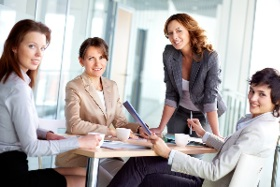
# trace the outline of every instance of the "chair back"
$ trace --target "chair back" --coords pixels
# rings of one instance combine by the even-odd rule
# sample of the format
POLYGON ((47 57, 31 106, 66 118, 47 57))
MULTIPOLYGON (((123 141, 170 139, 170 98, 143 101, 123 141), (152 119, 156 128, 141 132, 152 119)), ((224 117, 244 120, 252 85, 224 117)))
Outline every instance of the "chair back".
MULTIPOLYGON (((44 129, 49 130, 57 134, 61 133, 64 134, 66 130, 66 120, 64 119, 53 119, 43 118, 39 118, 39 128, 40 128, 44 129)), ((38 169, 43 169, 43 157, 38 156, 38 169)), ((55 167, 54 161, 55 155, 51 155, 53 156, 50 156, 50 162, 48 167, 55 167)))
POLYGON ((259 182, 260 178, 263 168, 265 159, 261 157, 256 156, 243 153, 242 153, 240 157, 231 180, 229 187, 257 187, 259 182))
POLYGON ((43 118, 39 118, 39 127, 47 130, 53 131, 55 133, 65 133, 66 127, 66 120, 64 119, 53 119, 43 118))

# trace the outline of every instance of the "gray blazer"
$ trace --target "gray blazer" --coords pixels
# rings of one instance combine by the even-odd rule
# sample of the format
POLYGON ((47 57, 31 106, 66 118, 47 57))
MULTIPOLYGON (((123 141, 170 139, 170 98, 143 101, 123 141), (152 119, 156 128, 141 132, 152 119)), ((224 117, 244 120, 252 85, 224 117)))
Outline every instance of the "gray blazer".
MULTIPOLYGON (((221 82, 220 76, 221 70, 219 67, 218 58, 216 51, 211 52, 204 50, 202 59, 200 61, 192 63, 190 79, 190 97, 193 103, 200 111, 204 113, 213 111, 218 109, 218 116, 222 115, 226 111, 226 106, 219 92, 219 86, 221 82)), ((177 108, 181 98, 182 94, 182 55, 180 51, 175 49, 172 45, 166 45, 163 55, 164 70, 165 74, 164 81, 166 84, 166 95, 165 104, 173 107, 177 108)))
POLYGON ((175 171, 201 177, 205 179, 203 185, 209 187, 228 187, 230 182, 236 165, 241 154, 245 153, 262 157, 268 157, 273 154, 276 146, 279 130, 279 118, 274 118, 272 114, 273 113, 269 112, 254 118, 247 121, 248 124, 227 138, 226 138, 224 142, 216 137, 217 136, 211 134, 207 139, 206 144, 213 147, 219 151, 212 161, 213 162, 202 161, 180 152, 176 152, 174 156, 172 166, 172 170, 175 171))

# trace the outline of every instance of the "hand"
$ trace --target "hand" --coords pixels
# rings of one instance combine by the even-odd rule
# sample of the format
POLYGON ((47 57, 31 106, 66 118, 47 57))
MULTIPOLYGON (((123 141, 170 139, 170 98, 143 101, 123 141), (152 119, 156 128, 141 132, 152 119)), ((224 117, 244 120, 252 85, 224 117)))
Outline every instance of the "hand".
POLYGON ((138 139, 140 138, 131 131, 129 137, 132 139, 138 139))
POLYGON ((117 130, 113 129, 109 128, 106 135, 108 136, 112 136, 116 137, 117 136, 116 131, 117 130))
POLYGON ((139 129, 139 133, 140 137, 142 137, 146 139, 149 139, 149 136, 141 126, 139 129))
POLYGON ((97 147, 95 146, 98 146, 100 141, 101 141, 102 138, 101 137, 99 134, 91 134, 83 136, 82 136, 78 138, 79 144, 81 149, 82 148, 86 148, 93 149, 97 147))
POLYGON ((154 133, 150 136, 150 139, 149 139, 153 145, 153 147, 152 147, 155 152, 160 156, 165 157, 163 158, 168 158, 171 150, 163 140, 163 139, 159 137, 154 133))
POLYGON ((189 128, 192 126, 192 130, 196 132, 196 134, 200 137, 204 136, 205 132, 206 132, 202 127, 198 119, 196 118, 192 118, 194 119, 189 119, 187 120, 189 128))
POLYGON ((161 137, 162 135, 163 130, 158 127, 159 128, 151 128, 150 131, 156 134, 156 135, 161 137))
POLYGON ((46 136, 46 140, 56 140, 65 139, 65 137, 61 135, 55 134, 52 132, 47 132, 46 136))

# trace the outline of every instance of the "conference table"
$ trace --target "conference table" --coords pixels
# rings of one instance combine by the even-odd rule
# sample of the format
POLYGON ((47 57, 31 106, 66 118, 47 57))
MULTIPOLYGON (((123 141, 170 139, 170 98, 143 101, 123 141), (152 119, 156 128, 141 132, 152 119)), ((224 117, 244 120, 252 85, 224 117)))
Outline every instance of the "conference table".
MULTIPOLYGON (((96 187, 97 183, 99 159, 102 158, 125 157, 131 157, 154 156, 158 156, 151 147, 153 147, 151 143, 144 140, 132 140, 130 139, 125 142, 116 141, 112 140, 106 140, 101 148, 91 149, 78 149, 74 150, 74 153, 88 157, 86 187, 96 187), (112 143, 110 148, 110 142, 116 142, 117 144, 112 143), (119 146, 119 145, 123 144, 123 147, 119 146)), ((217 151, 214 149, 209 147, 198 145, 187 145, 184 147, 179 147, 174 144, 168 143, 168 146, 172 149, 177 150, 183 152, 187 154, 197 154, 214 153, 217 151)))

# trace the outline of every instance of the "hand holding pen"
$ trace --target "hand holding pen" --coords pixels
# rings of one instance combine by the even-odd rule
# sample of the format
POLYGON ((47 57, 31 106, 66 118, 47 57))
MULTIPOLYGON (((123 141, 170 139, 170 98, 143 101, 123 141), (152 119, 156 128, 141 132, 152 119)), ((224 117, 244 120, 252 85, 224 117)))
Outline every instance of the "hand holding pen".
POLYGON ((194 119, 191 115, 190 118, 187 120, 189 128, 190 128, 190 132, 195 131, 198 136, 198 137, 202 137, 205 133, 206 132, 202 127, 199 121, 199 119, 195 118, 194 119))

